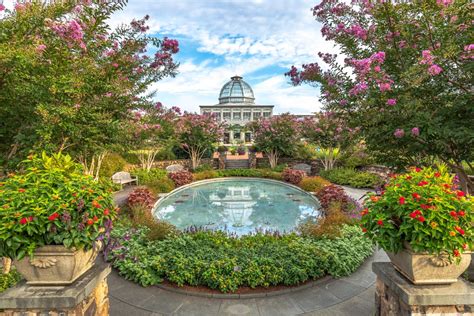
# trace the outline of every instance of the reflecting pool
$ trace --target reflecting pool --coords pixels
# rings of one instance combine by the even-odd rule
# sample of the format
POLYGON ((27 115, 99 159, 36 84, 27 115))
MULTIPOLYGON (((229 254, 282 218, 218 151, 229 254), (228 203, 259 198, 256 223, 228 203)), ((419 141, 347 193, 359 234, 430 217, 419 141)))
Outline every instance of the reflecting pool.
POLYGON ((158 202, 153 211, 155 217, 169 222, 181 229, 193 226, 214 230, 224 230, 239 235, 243 235, 257 231, 271 231, 288 232, 293 230, 300 222, 313 218, 317 218, 320 213, 320 205, 316 198, 302 190, 279 181, 265 179, 243 178, 227 178, 202 181, 176 190, 158 202))

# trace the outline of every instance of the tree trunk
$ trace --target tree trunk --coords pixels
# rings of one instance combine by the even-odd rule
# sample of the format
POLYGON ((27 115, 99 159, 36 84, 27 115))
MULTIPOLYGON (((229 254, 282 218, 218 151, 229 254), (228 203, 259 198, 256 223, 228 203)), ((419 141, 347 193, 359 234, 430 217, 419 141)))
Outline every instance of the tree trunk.
POLYGON ((7 257, 3 257, 2 260, 3 267, 2 272, 3 274, 7 274, 9 273, 11 269, 11 265, 12 261, 11 259, 7 257))
POLYGON ((277 151, 273 150, 272 150, 267 153, 269 160, 270 166, 272 169, 276 167, 277 167, 278 161, 278 155, 277 151))

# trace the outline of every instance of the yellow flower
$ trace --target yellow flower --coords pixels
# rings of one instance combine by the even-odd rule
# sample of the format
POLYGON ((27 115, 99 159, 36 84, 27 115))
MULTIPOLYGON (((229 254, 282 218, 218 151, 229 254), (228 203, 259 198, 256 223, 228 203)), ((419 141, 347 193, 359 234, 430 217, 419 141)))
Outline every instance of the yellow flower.
POLYGON ((439 225, 435 222, 431 222, 430 224, 433 229, 437 227, 439 225))

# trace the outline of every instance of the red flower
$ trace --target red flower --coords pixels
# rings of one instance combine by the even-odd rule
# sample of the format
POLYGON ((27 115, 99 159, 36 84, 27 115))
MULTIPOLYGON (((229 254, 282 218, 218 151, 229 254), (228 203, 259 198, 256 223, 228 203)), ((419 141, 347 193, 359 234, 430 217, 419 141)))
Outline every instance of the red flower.
POLYGON ((418 186, 424 186, 428 184, 430 184, 426 181, 420 181, 418 184, 418 186))
POLYGON ((420 206, 423 210, 427 210, 427 209, 431 208, 431 206, 426 204, 421 204, 420 206))
POLYGON ((363 233, 367 232, 367 229, 366 228, 362 228, 362 232, 365 232, 363 233))
POLYGON ((411 212, 413 213, 410 213, 410 217, 414 219, 419 215, 415 212, 411 212))
POLYGON ((408 175, 407 177, 406 175, 406 180, 411 180, 412 178, 412 176, 408 175))
POLYGON ((461 216, 465 216, 465 212, 462 210, 460 210, 457 214, 457 215, 463 217, 461 216))
POLYGON ((87 225, 93 225, 94 223, 95 222, 91 219, 88 219, 87 221, 87 225))
POLYGON ((457 226, 454 228, 460 233, 458 234, 464 235, 465 233, 465 232, 461 227, 457 226))
POLYGON ((412 196, 413 198, 418 200, 419 199, 422 197, 417 193, 413 193, 412 196))
POLYGON ((451 216, 456 218, 458 214, 454 211, 451 211, 450 214, 451 216))
POLYGON ((95 200, 92 201, 92 206, 96 208, 100 208, 102 206, 95 200))
POLYGON ((25 225, 23 224, 27 224, 28 221, 27 218, 21 218, 20 220, 20 224, 25 225))
POLYGON ((441 173, 439 172, 437 172, 433 175, 436 177, 440 177, 441 175, 441 173))
POLYGON ((377 225, 381 226, 385 225, 384 224, 383 220, 378 220, 377 223, 377 225))
POLYGON ((463 244, 462 247, 465 251, 468 247, 468 245, 467 244, 463 244))
POLYGON ((52 214, 48 217, 49 222, 50 221, 53 221, 57 219, 59 216, 60 215, 56 212, 52 214))
POLYGON ((33 221, 34 217, 33 219, 33 216, 29 216, 28 221, 31 221, 29 222, 33 221))
POLYGON ((405 204, 405 198, 404 197, 400 197, 399 200, 399 204, 401 205, 405 204))
POLYGON ((103 213, 105 216, 108 216, 110 212, 109 209, 105 209, 103 213))
POLYGON ((422 169, 418 167, 416 167, 415 170, 416 172, 420 172, 422 169))
POLYGON ((424 217, 420 215, 417 219, 418 221, 423 222, 425 221, 425 218, 424 217))
POLYGON ((459 257, 460 255, 460 254, 459 250, 455 249, 453 251, 454 256, 459 257))
POLYGON ((97 222, 98 221, 98 217, 96 216, 94 216, 93 219, 94 222, 97 222))
POLYGON ((23 193, 27 190, 23 188, 21 188, 17 190, 19 191, 17 192, 23 193))
POLYGON ((462 197, 466 195, 465 194, 463 191, 457 191, 457 195, 458 197, 462 197))

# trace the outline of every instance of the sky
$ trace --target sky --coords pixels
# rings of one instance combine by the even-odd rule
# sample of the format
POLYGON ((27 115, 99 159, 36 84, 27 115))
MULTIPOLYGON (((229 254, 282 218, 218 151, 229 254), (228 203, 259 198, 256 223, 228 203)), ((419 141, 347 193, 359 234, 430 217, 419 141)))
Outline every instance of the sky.
POLYGON ((308 114, 319 110, 321 106, 318 100, 319 89, 309 86, 292 87, 284 73, 293 65, 297 66, 318 60, 317 52, 333 52, 334 48, 322 38, 319 25, 312 15, 311 9, 319 0, 150 0, 129 0, 127 7, 113 16, 111 22, 113 26, 129 22, 134 18, 139 18, 150 14, 149 33, 161 37, 165 36, 179 40, 180 50, 175 59, 180 63, 178 76, 155 83, 152 88, 157 90, 156 100, 168 106, 178 106, 189 111, 199 111, 199 105, 210 105, 218 103, 218 95, 221 88, 233 75, 240 75, 253 88, 257 104, 275 104, 275 113, 291 112, 297 114, 308 114))

